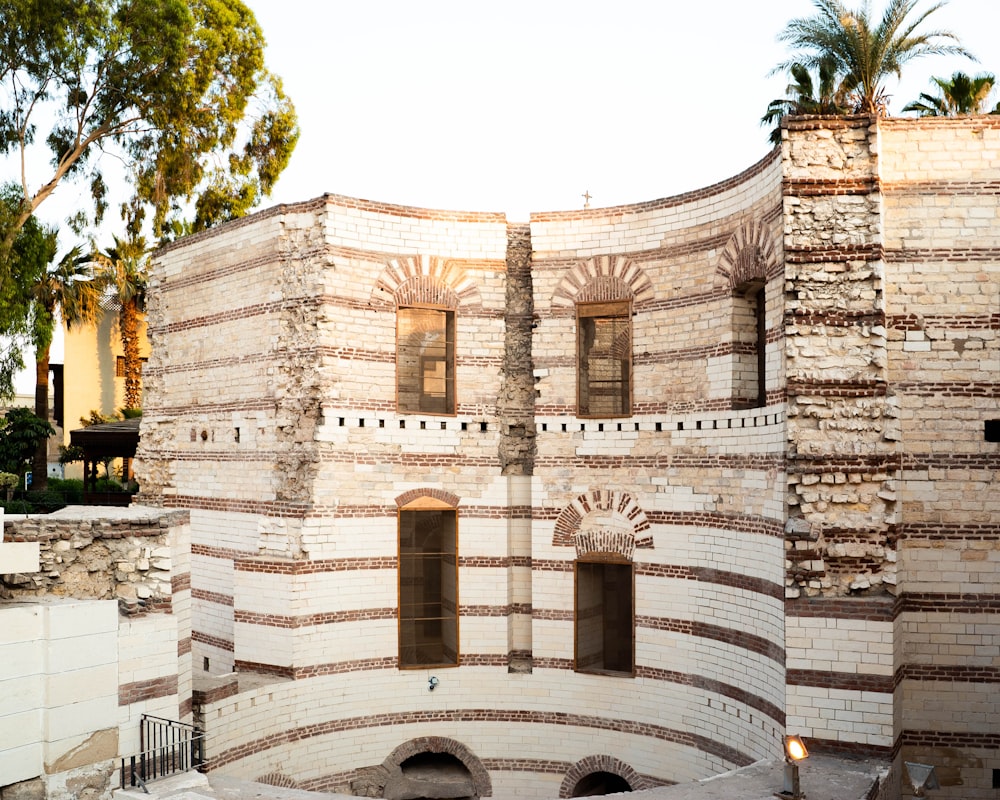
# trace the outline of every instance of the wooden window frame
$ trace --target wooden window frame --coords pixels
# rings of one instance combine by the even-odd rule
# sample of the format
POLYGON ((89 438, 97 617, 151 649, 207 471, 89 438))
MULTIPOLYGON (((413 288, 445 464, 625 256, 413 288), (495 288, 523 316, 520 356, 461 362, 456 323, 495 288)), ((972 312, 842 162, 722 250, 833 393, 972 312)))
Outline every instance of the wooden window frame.
MULTIPOLYGON (((574 566, 574 670, 580 673, 624 677, 635 677, 635 571, 633 562, 616 553, 589 554, 576 560, 574 566), (581 644, 581 585, 580 575, 581 567, 587 568, 600 567, 614 567, 628 570, 630 588, 628 596, 630 618, 628 626, 629 644, 629 669, 615 669, 607 667, 607 653, 603 646, 606 641, 602 633, 602 654, 601 665, 597 667, 582 663, 581 644)), ((608 630, 608 607, 602 601, 601 606, 603 632, 608 630)), ((607 576, 603 576, 602 593, 607 590, 606 583, 607 576)))
POLYGON ((423 414, 435 416, 456 416, 458 407, 456 372, 456 344, 457 320, 456 310, 452 307, 427 304, 398 305, 396 317, 396 404, 397 412, 403 414, 423 414), (412 353, 409 357, 414 364, 415 375, 405 376, 403 370, 405 344, 401 339, 400 326, 402 317, 409 311, 422 311, 441 312, 444 316, 444 358, 434 355, 428 356, 421 353, 412 353), (430 400, 432 396, 423 392, 425 364, 432 362, 443 362, 445 366, 445 375, 444 410, 438 409, 423 405, 425 399, 430 400), (413 407, 405 402, 405 398, 413 393, 401 389, 406 377, 410 377, 413 384, 420 386, 417 407, 413 407))
POLYGON ((576 361, 577 381, 577 415, 581 418, 606 419, 631 416, 633 403, 633 339, 632 320, 633 312, 631 300, 619 300, 615 301, 587 302, 576 303, 577 331, 576 361), (589 378, 589 369, 585 369, 585 358, 590 351, 585 352, 585 337, 587 328, 593 319, 626 320, 628 329, 628 355, 625 367, 628 373, 626 379, 618 382, 625 395, 622 399, 620 411, 605 413, 594 412, 589 397, 595 384, 589 378))
MULTIPOLYGON (((459 567, 458 562, 459 524, 457 508, 437 499, 424 496, 399 508, 397 515, 397 621, 398 667, 402 670, 434 668, 457 667, 460 662, 459 590, 459 567), (450 559, 454 576, 454 584, 452 588, 454 604, 453 613, 447 615, 445 607, 447 599, 443 590, 439 595, 438 605, 442 606, 436 617, 419 617, 407 614, 408 605, 404 598, 404 581, 409 577, 403 543, 404 515, 425 512, 450 513, 453 519, 453 540, 451 550, 444 546, 438 554, 441 558, 441 562, 446 568, 450 559), (416 647, 416 633, 409 637, 406 629, 411 620, 414 624, 419 620, 436 620, 442 624, 451 626, 448 632, 454 640, 454 657, 449 659, 418 661, 407 654, 406 648, 410 646, 416 647)), ((443 631, 439 646, 443 653, 447 647, 447 637, 443 631)), ((409 557, 415 560, 419 554, 413 553, 409 557)), ((442 574, 440 586, 446 580, 442 574)))

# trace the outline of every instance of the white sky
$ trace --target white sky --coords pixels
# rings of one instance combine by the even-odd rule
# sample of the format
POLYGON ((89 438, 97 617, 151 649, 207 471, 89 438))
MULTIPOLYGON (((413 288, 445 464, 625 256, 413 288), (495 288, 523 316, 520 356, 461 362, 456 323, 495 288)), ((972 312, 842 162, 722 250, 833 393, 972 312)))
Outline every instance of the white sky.
MULTIPOLYGON (((340 0, 306 5, 305 0, 246 0, 266 34, 268 67, 282 77, 298 111, 303 136, 269 203, 307 200, 326 192, 429 208, 505 211, 513 220, 526 220, 528 212, 579 208, 589 188, 593 207, 650 200, 706 186, 742 171, 768 153, 767 130, 758 125, 770 99, 784 96, 788 75, 767 76, 790 53, 775 39, 789 19, 813 14, 811 0, 493 0, 340 0)), ((933 56, 909 64, 904 86, 890 85, 893 114, 930 87, 929 75, 948 77, 955 70, 1000 72, 1000 2, 996 0, 953 0, 929 18, 928 28, 954 30, 981 63, 933 56)), ((932 0, 920 0, 918 10, 931 7, 932 0)), ((880 14, 884 0, 874 0, 880 14)))
MULTIPOLYGON (((791 55, 775 38, 790 19, 813 14, 811 0, 469 0, 247 0, 267 39, 266 61, 296 105, 302 135, 288 167, 264 206, 307 200, 327 192, 379 201, 430 208, 506 212, 511 220, 526 220, 529 212, 580 208, 589 189, 592 207, 647 201, 700 188, 735 175, 765 156, 771 147, 759 120, 771 100, 785 95, 788 75, 767 76, 772 67, 791 55)), ((931 88, 929 76, 949 77, 955 69, 1000 73, 1000 0, 952 0, 929 18, 927 28, 952 30, 980 61, 932 56, 909 63, 904 84, 889 83, 892 114, 931 88)), ((88 200, 86 187, 64 186, 38 210, 40 219, 58 225, 67 208, 88 200)), ((73 245, 66 235, 60 242, 61 251, 73 245)), ((917 10, 929 8, 933 0, 920 0, 917 10)), ((878 15, 885 0, 873 0, 878 15)))

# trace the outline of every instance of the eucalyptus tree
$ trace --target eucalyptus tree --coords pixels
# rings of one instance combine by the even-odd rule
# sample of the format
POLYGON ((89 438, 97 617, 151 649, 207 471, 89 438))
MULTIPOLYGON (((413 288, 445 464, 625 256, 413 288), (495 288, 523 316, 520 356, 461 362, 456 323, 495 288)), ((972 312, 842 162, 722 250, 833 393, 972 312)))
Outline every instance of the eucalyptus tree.
MULTIPOLYGON (((31 324, 31 336, 35 351, 36 380, 35 385, 35 415, 43 420, 48 420, 49 368, 50 348, 58 318, 68 327, 96 322, 99 292, 93 280, 90 260, 78 245, 69 251, 57 262, 50 266, 35 282, 31 288, 32 305, 31 324)), ((39 443, 33 462, 33 489, 42 491, 47 487, 47 440, 39 443)))
POLYGON ((788 70, 795 63, 812 69, 829 60, 853 96, 853 112, 885 116, 888 104, 885 81, 891 75, 900 76, 904 66, 914 59, 929 55, 961 55, 971 57, 952 31, 925 28, 928 18, 947 3, 937 2, 919 11, 920 0, 889 0, 880 19, 873 17, 870 0, 862 0, 857 8, 852 10, 839 0, 812 0, 817 14, 791 20, 777 38, 794 49, 793 57, 774 68, 778 72, 788 70))
POLYGON ((0 0, 0 155, 14 156, 20 167, 21 202, 15 212, 0 222, 0 280, 12 268, 5 258, 19 230, 64 181, 85 181, 92 195, 86 219, 98 221, 110 203, 121 199, 127 208, 151 207, 155 236, 186 220, 186 228, 196 230, 245 213, 269 193, 290 157, 299 133, 294 109, 277 78, 264 67, 264 37, 251 11, 239 0, 0 0), (131 197, 112 198, 99 155, 109 150, 125 162, 131 197))
POLYGON ((1000 113, 1000 103, 991 111, 987 111, 989 97, 994 88, 996 79, 992 73, 982 73, 975 76, 971 76, 961 71, 955 71, 950 80, 933 76, 931 80, 941 92, 938 96, 921 93, 920 98, 904 107, 903 111, 917 111, 922 116, 951 116, 1000 113))

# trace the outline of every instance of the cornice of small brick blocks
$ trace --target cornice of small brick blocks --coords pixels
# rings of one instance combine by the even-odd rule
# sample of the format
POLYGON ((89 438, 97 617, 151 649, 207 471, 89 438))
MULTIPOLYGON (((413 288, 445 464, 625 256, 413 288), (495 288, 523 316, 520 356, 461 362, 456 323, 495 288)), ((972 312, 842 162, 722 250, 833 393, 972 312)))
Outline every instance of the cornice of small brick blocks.
POLYGON ((878 126, 887 132, 923 130, 955 130, 978 131, 986 129, 1000 129, 1000 117, 993 115, 970 115, 953 117, 895 117, 879 118, 878 126))
POLYGON ((886 120, 867 114, 849 114, 847 115, 791 115, 783 117, 781 123, 782 127, 790 131, 804 131, 819 130, 832 131, 854 129, 870 129, 877 125, 882 123, 886 120))
POLYGON ((300 742, 312 738, 372 728, 418 724, 445 725, 452 729, 457 725, 554 726, 593 729, 671 742, 698 750, 716 757, 733 766, 747 766, 757 759, 720 741, 689 732, 650 723, 589 715, 512 709, 459 709, 455 710, 431 710, 380 714, 363 717, 339 718, 288 730, 256 739, 222 752, 210 759, 206 769, 213 771, 292 741, 300 742))
POLYGON ((166 675, 157 678, 120 685, 118 692, 118 706, 124 706, 139 702, 175 695, 178 691, 178 674, 166 675))
MULTIPOLYGON (((926 330, 935 328, 957 330, 1000 330, 1000 312, 993 312, 989 314, 964 315, 944 314, 933 314, 919 315, 915 314, 899 315, 892 315, 888 317, 889 326, 894 330, 907 331, 926 330)), ((1000 252, 995 260, 1000 261, 1000 252)))
POLYGON ((481 212, 454 210, 440 210, 386 203, 327 193, 321 197, 327 207, 334 206, 346 209, 352 209, 386 216, 462 223, 489 224, 503 225, 506 237, 507 220, 504 212, 481 212))
POLYGON ((193 630, 191 634, 192 641, 201 644, 219 649, 228 652, 234 652, 234 646, 233 642, 201 631, 193 630))
POLYGON ((850 598, 836 597, 803 597, 785 600, 785 617, 857 620, 890 623, 895 618, 897 599, 889 595, 850 598))
POLYGON ((177 495, 164 495, 162 499, 165 507, 203 510, 247 514, 280 518, 306 518, 313 507, 310 503, 295 501, 264 501, 244 499, 229 499, 212 496, 177 495))
POLYGON ((899 741, 902 746, 916 747, 977 749, 1000 750, 1000 732, 946 731, 904 729, 899 737, 899 741))
POLYGON ((815 264, 838 263, 853 261, 875 262, 885 260, 885 250, 883 245, 879 243, 862 244, 820 245, 805 247, 786 246, 784 250, 784 260, 786 264, 815 264))
POLYGON ((208 689, 193 689, 192 694, 192 702, 193 706, 202 708, 239 694, 239 688, 238 681, 234 679, 208 689))
POLYGON ((233 596, 196 587, 191 589, 191 598, 210 603, 232 607, 234 604, 233 596))
POLYGON ((901 614, 916 612, 933 613, 994 614, 1000 613, 1000 593, 955 593, 905 592, 900 599, 897 612, 901 614))
POLYGON ((799 326, 815 326, 820 325, 828 327, 841 328, 861 327, 865 328, 886 326, 886 317, 884 312, 878 311, 835 309, 799 308, 784 311, 784 340, 797 340, 797 336, 809 336, 810 334, 801 334, 789 329, 799 326))
POLYGON ((935 681, 982 684, 993 684, 1000 683, 1000 666, 974 665, 952 665, 907 663, 896 670, 895 680, 896 686, 903 680, 923 682, 931 682, 935 681))
MULTIPOLYGON (((927 522, 925 523, 902 523, 899 527, 899 536, 902 540, 916 542, 925 541, 929 542, 940 541, 994 541, 1000 539, 1000 523, 948 522, 927 522)), ((947 463, 942 464, 936 459, 932 458, 916 460, 914 462, 904 461, 904 469, 925 469, 929 468, 946 469, 1000 469, 1000 457, 995 457, 985 464, 963 466, 947 463)))
POLYGON ((44 542, 60 540, 70 540, 76 537, 84 537, 96 540, 106 539, 153 538, 165 537, 169 528, 187 524, 190 518, 188 511, 162 512, 155 520, 147 516, 134 519, 123 518, 77 519, 62 517, 56 519, 39 516, 22 519, 5 518, 3 525, 5 539, 14 542, 44 542))
POLYGON ((785 651, 782 646, 763 637, 734 629, 697 621, 637 615, 635 619, 636 626, 714 640, 763 656, 781 665, 785 663, 785 651))
POLYGON ((885 758, 887 765, 894 752, 894 747, 890 745, 878 745, 865 742, 846 741, 810 736, 805 739, 809 750, 819 755, 845 756, 869 759, 873 757, 878 758, 885 758))
POLYGON ((234 623, 274 628, 295 629, 322 625, 390 619, 396 619, 398 610, 394 607, 357 609, 334 612, 328 612, 299 615, 285 615, 261 613, 238 609, 234 610, 234 623))
POLYGON ((881 191, 881 182, 877 176, 859 178, 820 179, 808 178, 783 178, 782 183, 783 196, 790 197, 841 196, 849 195, 853 196, 877 194, 881 191))
POLYGON ((818 380, 801 381, 789 380, 786 385, 786 394, 789 400, 805 397, 842 398, 847 399, 885 397, 888 393, 888 383, 880 380, 857 381, 835 380, 822 381, 818 380))
POLYGON ((786 455, 786 470, 791 475, 807 473, 836 472, 855 472, 883 474, 887 473, 892 474, 898 472, 902 467, 902 456, 898 453, 891 452, 881 454, 877 453, 873 454, 844 455, 829 453, 800 453, 786 455))
POLYGON ((894 689, 894 675, 880 675, 790 668, 786 670, 786 685, 793 686, 802 686, 831 689, 852 692, 870 692, 891 695, 894 689))
POLYGON ((236 572, 287 575, 292 576, 339 572, 396 569, 398 565, 398 559, 394 556, 368 557, 350 557, 346 558, 309 560, 301 559, 279 559, 242 554, 234 556, 234 568, 236 572))
POLYGON ((635 216, 672 208, 709 199, 752 182, 780 160, 780 148, 775 148, 763 158, 739 174, 707 187, 665 198, 641 203, 570 211, 533 212, 528 216, 531 225, 549 222, 564 222, 578 220, 598 222, 603 218, 635 216))

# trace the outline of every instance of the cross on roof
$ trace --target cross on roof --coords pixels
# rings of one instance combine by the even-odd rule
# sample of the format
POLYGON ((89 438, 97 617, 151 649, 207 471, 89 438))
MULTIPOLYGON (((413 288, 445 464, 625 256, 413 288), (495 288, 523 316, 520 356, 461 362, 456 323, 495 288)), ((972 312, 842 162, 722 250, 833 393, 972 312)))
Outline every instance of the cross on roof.
POLYGON ((588 188, 581 196, 585 199, 584 208, 586 209, 590 207, 590 200, 593 198, 590 194, 588 188))

